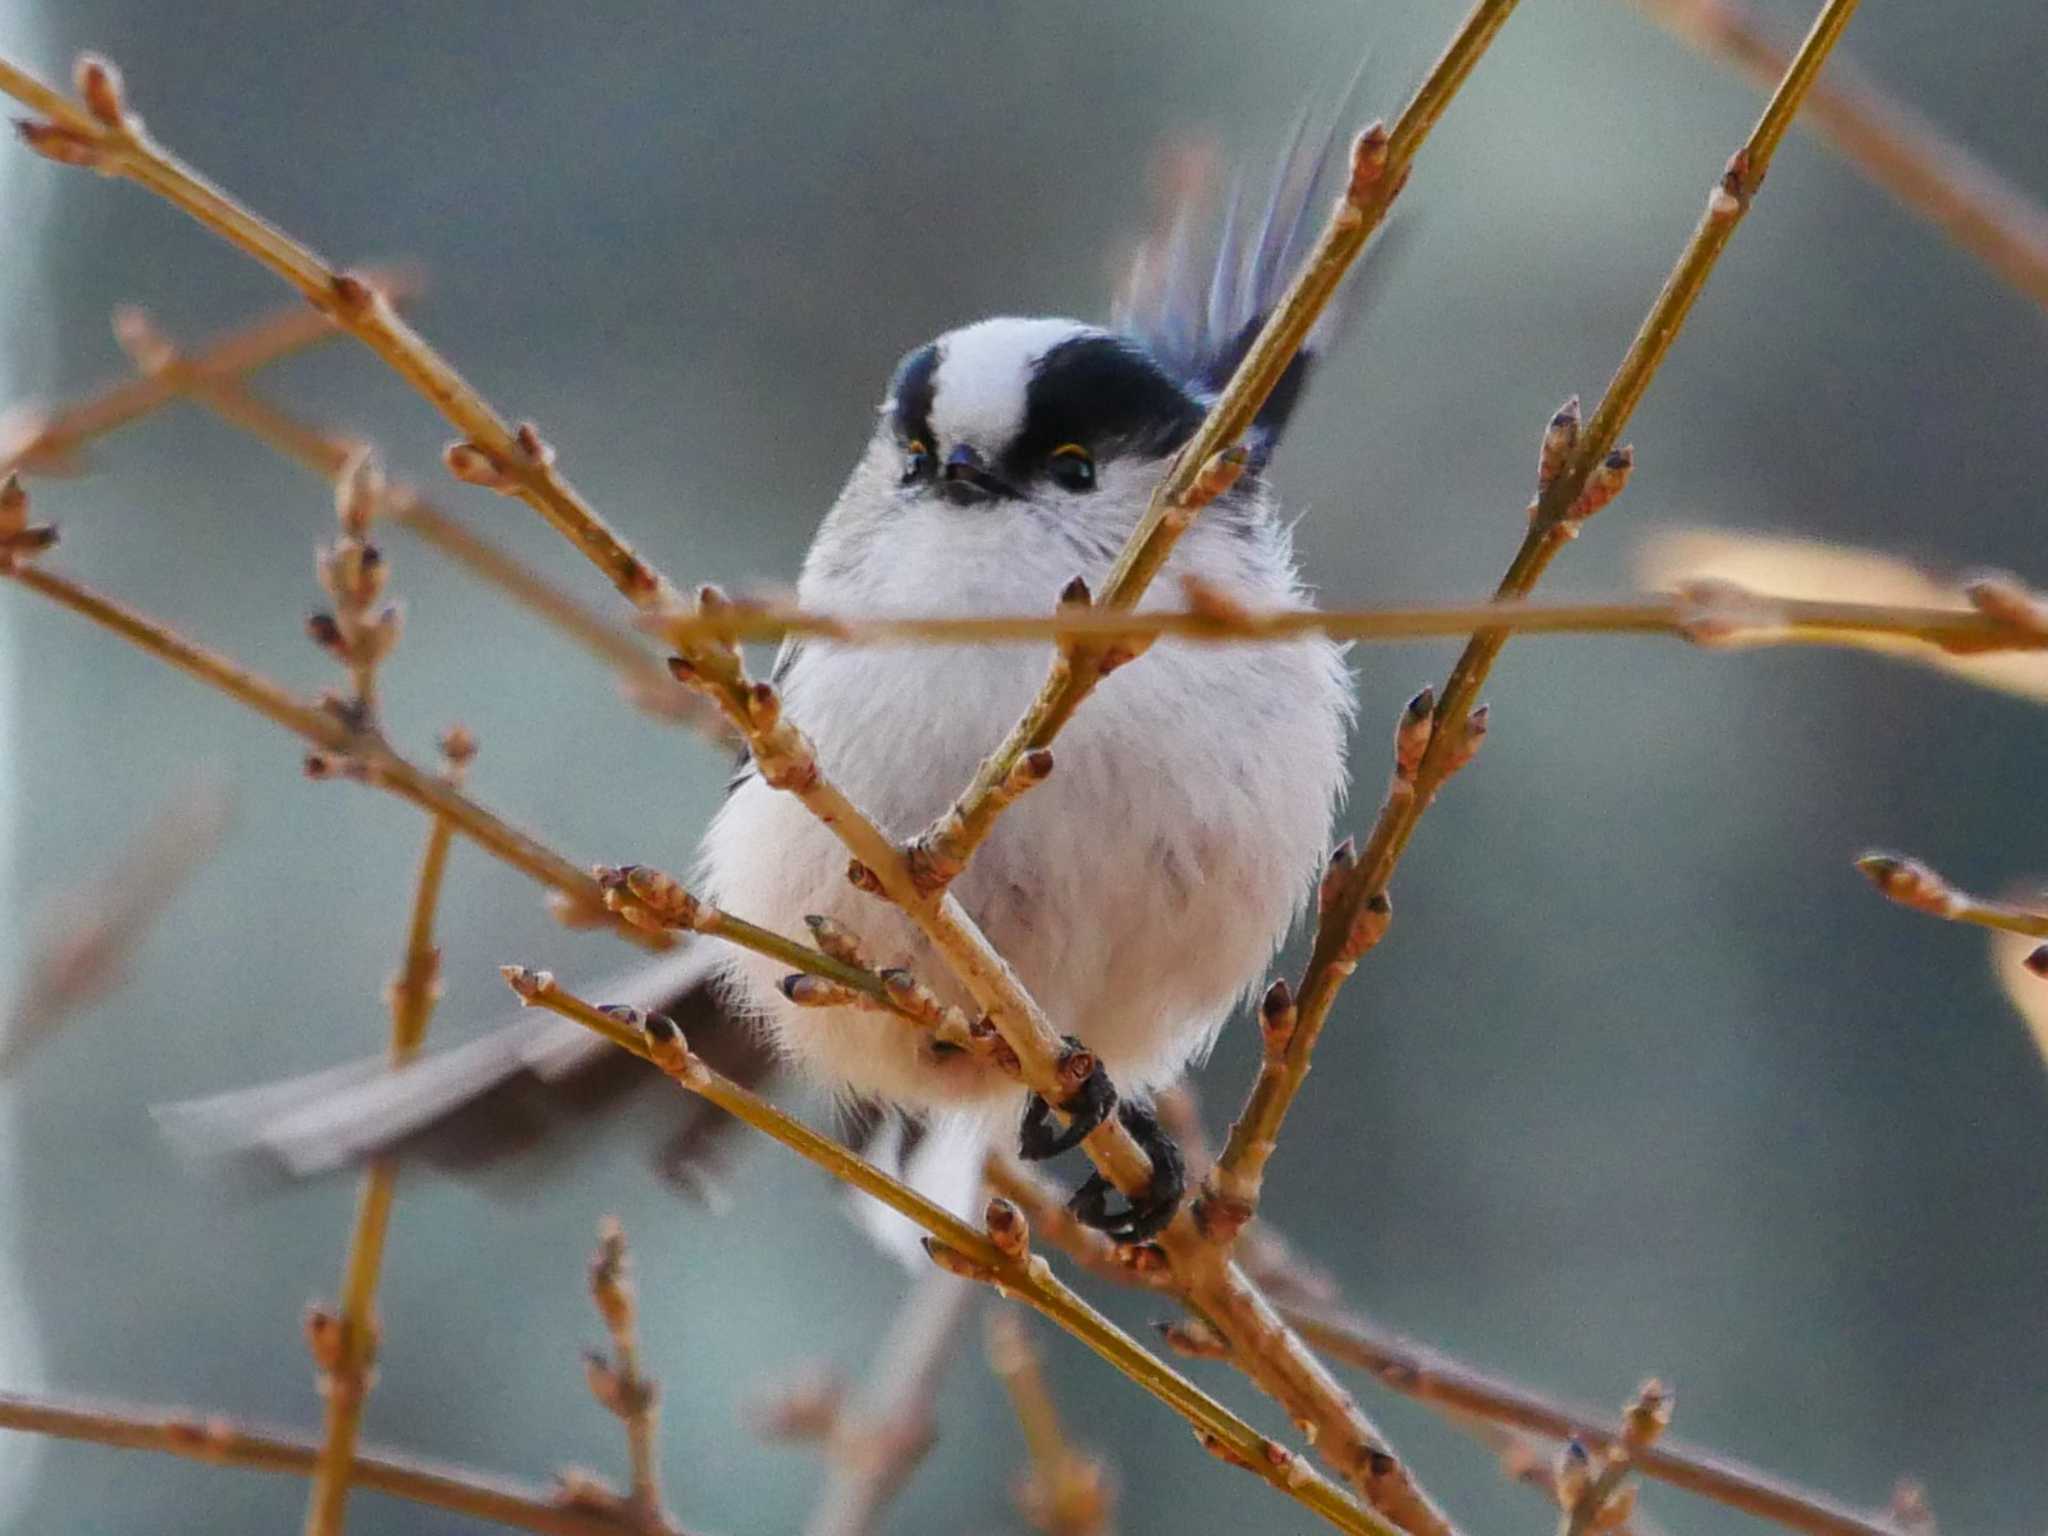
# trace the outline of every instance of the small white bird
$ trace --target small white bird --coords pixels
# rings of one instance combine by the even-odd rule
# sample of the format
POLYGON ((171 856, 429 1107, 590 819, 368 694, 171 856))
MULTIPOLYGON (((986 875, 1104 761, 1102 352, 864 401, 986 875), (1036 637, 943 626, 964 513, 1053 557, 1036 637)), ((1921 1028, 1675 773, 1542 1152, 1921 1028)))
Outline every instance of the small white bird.
MULTIPOLYGON (((1342 779, 1351 690, 1338 646, 1320 638, 1211 647, 1164 640, 1104 681, 1059 737, 1057 773, 1004 814, 952 890, 1054 1022, 1096 1057, 1156 1166, 1150 1195, 1114 1212, 1099 1178, 1076 1195, 1077 1214, 1125 1241, 1158 1231, 1182 1196, 1180 1160, 1142 1105, 1206 1052, 1300 914, 1326 849, 1342 779)), ((1235 195, 1211 270, 1192 282, 1184 229, 1138 273, 1110 328, 1064 319, 990 318, 913 349, 894 371, 866 449, 814 538, 798 586, 804 605, 842 614, 963 614, 1044 611, 1077 577, 1098 592, 1165 470, 1239 360, 1302 254, 1319 160, 1298 134, 1260 219, 1243 228, 1235 195)), ((948 808, 1045 679, 1045 646, 848 648, 808 639, 783 648, 774 677, 828 774, 892 836, 909 840, 948 808)), ((1063 1133, 1018 1084, 975 1055, 934 1053, 921 1035, 885 1013, 795 1006, 781 992, 788 967, 746 950, 702 956, 703 945, 620 988, 626 1001, 661 1005, 716 963, 728 1009, 758 1023, 780 1056, 849 1098, 975 1121, 989 1133, 1024 1114, 1024 1155, 1044 1157, 1071 1145, 1113 1107, 1101 1075, 1066 1105, 1063 1133)), ((905 966, 952 1002, 969 1003, 911 921, 848 884, 844 846, 797 801, 744 768, 703 841, 697 880, 703 897, 753 922, 800 936, 810 915, 830 916, 858 937, 875 966, 905 966)), ((368 1073, 294 1093, 289 1084, 167 1110, 172 1127, 209 1144, 266 1147, 302 1173, 393 1142, 536 1061, 586 1061, 588 1048, 530 1023, 520 1044, 445 1058, 407 1091, 368 1073)), ((1188 577, 1255 609, 1307 602, 1266 469, 1313 361, 1305 350, 1251 429, 1247 471, 1182 536, 1146 605, 1178 605, 1188 577)))

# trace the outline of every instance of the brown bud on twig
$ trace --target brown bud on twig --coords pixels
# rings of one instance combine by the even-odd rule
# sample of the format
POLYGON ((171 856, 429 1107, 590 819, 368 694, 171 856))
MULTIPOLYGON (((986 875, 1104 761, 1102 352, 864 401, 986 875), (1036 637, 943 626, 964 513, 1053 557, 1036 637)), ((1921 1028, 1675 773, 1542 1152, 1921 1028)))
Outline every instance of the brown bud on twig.
POLYGON ((931 1236, 922 1237, 923 1247, 934 1264, 950 1273, 965 1279, 991 1284, 995 1278, 994 1271, 931 1236))
POLYGON ((1591 1455, 1583 1442, 1573 1436, 1559 1449, 1553 1467, 1553 1488, 1558 1505, 1568 1512, 1574 1510, 1590 1490, 1594 1474, 1591 1455))
POLYGON ((123 130, 129 129, 130 123, 120 71, 109 61, 89 52, 79 56, 74 67, 74 82, 78 95, 90 114, 105 127, 123 130))
POLYGON ((2043 944, 2029 953, 2021 963, 2031 974, 2048 980, 2048 944, 2043 944))
POLYGON ((1633 471, 1634 459, 1632 447, 1625 445, 1610 452, 1588 477, 1585 487, 1563 519, 1568 535, 1575 536, 1579 525, 1600 511, 1622 493, 1633 471))
POLYGON ((1319 883, 1318 898, 1318 916, 1326 915, 1335 901, 1347 885, 1356 861, 1354 840, 1347 836, 1333 851, 1319 883))
POLYGON ((1391 900, 1385 891, 1373 893, 1361 906, 1338 956, 1339 964, 1353 965, 1380 942, 1389 928, 1391 920, 1391 900))
POLYGON ((39 120, 17 119, 14 126, 18 137, 28 149, 59 163, 80 168, 99 168, 103 161, 103 150, 97 141, 62 124, 39 120))
POLYGON ((1458 773, 1475 759, 1486 738, 1490 725, 1490 706, 1482 703, 1467 718, 1464 729, 1446 760, 1444 775, 1446 780, 1458 773))
POLYGON ((1195 513, 1229 492, 1238 481, 1249 461, 1248 449, 1241 445, 1211 454, 1169 512, 1169 523, 1184 527, 1195 513))
POLYGON ((1965 584, 1964 593, 1979 612, 2023 634, 2048 644, 2048 599, 2030 589, 2015 577, 2005 573, 1987 573, 1965 584))
POLYGON ((819 949, 844 963, 865 968, 868 963, 864 952, 855 936, 842 924, 827 916, 811 913, 804 918, 819 949))
POLYGON ((1371 190, 1383 177, 1389 155, 1390 135, 1384 123, 1376 120, 1360 133, 1352 145, 1351 172, 1343 198, 1351 210, 1358 210, 1369 197, 1371 190))
POLYGON ((1060 607, 1071 609, 1086 609, 1092 606, 1092 596, 1087 582, 1081 575, 1073 576, 1060 593, 1058 601, 1060 607))
POLYGON ((1855 865, 1885 897, 1900 905, 1937 916, 1947 917, 1954 909, 1957 898, 1949 884, 1927 865, 1909 857, 1873 851, 1858 858, 1855 865))
POLYGON ((847 879, 852 886, 866 894, 886 899, 886 891, 880 879, 870 867, 858 859, 850 859, 847 868, 847 879))
POLYGON ((436 740, 442 757, 452 771, 459 773, 473 761, 480 749, 473 732, 458 722, 444 730, 436 740))
POLYGON ((366 538, 371 524, 377 515, 385 494, 385 477, 372 447, 364 443, 356 448, 335 476, 334 487, 336 514, 344 534, 355 539, 366 538))
POLYGON ((305 627, 308 638, 318 647, 338 657, 346 656, 347 647, 339 626, 333 614, 321 611, 308 616, 305 627))
POLYGON ((806 973, 794 973, 784 977, 778 985, 782 995, 793 1004, 800 1007, 824 1007, 857 1006, 870 1000, 837 981, 806 973))
POLYGON ((1436 697, 1432 686, 1424 686, 1406 705, 1398 721, 1394 739, 1395 777, 1405 783, 1412 783, 1434 735, 1436 697))
POLYGON ((1213 1432, 1205 1429, 1197 1429, 1195 1433, 1199 1444, 1213 1456, 1231 1466, 1239 1469, 1253 1471, 1258 1470, 1253 1463, 1213 1432))
POLYGON ((1154 1326, 1167 1346, 1175 1353, 1184 1357, 1199 1359, 1227 1359, 1231 1352, 1228 1342, 1209 1322, 1192 1316, 1176 1321, 1155 1323, 1154 1326))
POLYGON ((524 1005, 532 1005, 555 991, 556 980, 552 973, 519 965, 500 966, 500 975, 524 1005))
POLYGON ((1659 1380, 1652 1378, 1644 1382, 1624 1412, 1621 1443, 1623 1449, 1631 1456, 1653 1445, 1671 1422, 1674 1404, 1672 1395, 1659 1380))
POLYGON ((17 474, 9 473, 0 483, 0 564, 33 557, 55 545, 58 531, 53 525, 33 525, 27 521, 30 499, 17 474))
POLYGON ((481 446, 471 441, 459 440, 446 446, 443 453, 444 465, 454 477, 466 483, 507 495, 515 494, 519 487, 518 482, 497 459, 481 446))
POLYGON ((1298 1017, 1297 1006, 1291 989, 1285 979, 1276 979, 1263 996, 1260 1009, 1260 1022, 1265 1052, 1269 1058, 1276 1058, 1284 1054, 1294 1035, 1298 1017))
POLYGON ((707 932, 716 927, 715 915, 673 877, 647 866, 631 865, 616 867, 599 865, 592 868, 592 877, 602 890, 605 907, 638 927, 654 932, 669 929, 707 932))
POLYGON ((1581 401, 1575 393, 1555 413, 1545 429, 1540 446, 1537 479, 1539 493, 1548 489, 1567 465, 1578 443, 1581 424, 1581 401))
POLYGON ((546 469, 555 462, 555 450, 540 435, 536 425, 531 422, 523 422, 515 429, 514 438, 516 444, 529 463, 537 468, 546 469))
POLYGON ((340 1370, 346 1362, 347 1346, 347 1325, 339 1315, 322 1303, 312 1303, 306 1308, 302 1321, 303 1336, 316 1370, 324 1375, 340 1370))
POLYGON ((990 1239, 1007 1260, 1020 1265, 1030 1256, 1030 1233, 1026 1218, 1016 1205, 1001 1196, 995 1196, 988 1201, 984 1214, 984 1225, 990 1239))

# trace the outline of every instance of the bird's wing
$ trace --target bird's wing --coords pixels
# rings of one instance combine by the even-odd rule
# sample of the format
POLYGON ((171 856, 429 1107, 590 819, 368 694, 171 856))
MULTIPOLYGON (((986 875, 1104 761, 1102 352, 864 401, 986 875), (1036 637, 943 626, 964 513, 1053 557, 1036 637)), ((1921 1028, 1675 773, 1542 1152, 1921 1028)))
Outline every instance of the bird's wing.
MULTIPOLYGON (((1211 190, 1200 170, 1173 188, 1158 230, 1141 245, 1112 308, 1112 327, 1140 342, 1197 397, 1213 396, 1224 387, 1305 259, 1321 225, 1313 215, 1319 194, 1328 189, 1339 143, 1366 71, 1362 62, 1323 126, 1314 132, 1309 108, 1300 113, 1260 200, 1242 170, 1230 180, 1216 234, 1204 236, 1211 190)), ((1269 454, 1299 398, 1315 356, 1339 337, 1355 307, 1349 294, 1330 306, 1255 420, 1252 446, 1257 459, 1269 454)))
MULTIPOLYGON (((387 1151, 419 1154, 437 1162, 473 1166, 531 1146, 563 1123, 607 1106, 653 1077, 643 1065, 568 1020, 526 1011, 463 1044, 429 1053, 399 1071, 387 1070, 381 1058, 366 1058, 296 1078, 154 1107, 158 1127, 181 1153, 196 1159, 309 1178, 387 1151)), ((753 1029, 721 1013, 708 985, 719 959, 714 945, 697 943, 590 989, 597 998, 676 1015, 696 1052, 744 1081, 759 1081, 771 1069, 774 1055, 753 1029)), ((690 1096, 675 1095, 680 1124, 657 1158, 664 1175, 689 1192, 706 1194, 717 1124, 727 1118, 690 1096)))

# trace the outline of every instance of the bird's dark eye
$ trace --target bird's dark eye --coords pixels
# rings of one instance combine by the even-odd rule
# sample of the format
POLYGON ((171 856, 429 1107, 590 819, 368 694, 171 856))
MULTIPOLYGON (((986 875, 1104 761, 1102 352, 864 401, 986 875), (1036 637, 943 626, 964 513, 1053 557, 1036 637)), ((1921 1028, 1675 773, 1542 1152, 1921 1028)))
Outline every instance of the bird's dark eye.
POLYGON ((1079 444, 1067 443, 1055 449, 1048 460, 1047 473, 1054 483, 1070 491, 1080 492, 1092 490, 1096 483, 1095 464, 1089 452, 1079 444))
POLYGON ((935 468, 935 459, 927 444, 921 439, 915 439, 906 445, 902 483, 911 484, 929 477, 935 468))

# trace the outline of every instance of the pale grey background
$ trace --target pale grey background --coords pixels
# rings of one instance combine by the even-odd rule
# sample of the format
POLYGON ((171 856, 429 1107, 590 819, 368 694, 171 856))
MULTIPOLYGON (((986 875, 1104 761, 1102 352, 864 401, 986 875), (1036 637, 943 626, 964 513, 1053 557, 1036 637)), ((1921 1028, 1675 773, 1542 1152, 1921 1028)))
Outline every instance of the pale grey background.
MULTIPOLYGON (((1705 657, 1648 641, 1521 644, 1498 669, 1487 757, 1431 817, 1397 886, 1398 926, 1349 991, 1277 1164, 1270 1210, 1387 1321, 1559 1392, 1615 1403, 1650 1369, 1676 1384, 1685 1433, 1872 1502, 1917 1471, 1951 1531, 2037 1530, 2047 1427, 2048 1105, 2041 1064, 1991 983, 1978 936, 1890 910, 1847 867, 1867 843, 1900 843, 1985 886, 2043 870, 2039 709, 1836 654, 1705 657)), ((1196 133, 1250 159, 1374 47, 1374 109, 1391 112, 1459 15, 1454 3, 1135 6, 361 5, 12 0, 0 40, 55 77, 81 45, 118 57, 156 131, 263 211, 340 257, 417 256, 434 275, 420 323, 507 410, 541 420, 582 488, 672 572, 736 584, 789 579, 895 357, 939 329, 997 310, 1099 312, 1111 254, 1140 227, 1147 165, 1162 142, 1196 133)), ((291 742, 66 615, 4 593, 10 941, 27 900, 109 860, 165 793, 210 764, 239 795, 231 839, 145 950, 139 984, 50 1046, 0 1105, 23 1299, 53 1384, 307 1424, 314 1413, 296 1313, 336 1277, 349 1182, 248 1201, 213 1190, 165 1157, 144 1106, 373 1049, 420 824, 374 794, 302 782, 291 742)), ((1513 548, 1539 423, 1569 389, 1597 394, 1757 99, 1613 0, 1528 0, 1428 148, 1404 205, 1408 241, 1360 338, 1326 370, 1278 467, 1312 571, 1333 601, 1474 595, 1513 548)), ((2048 577, 2039 542, 2048 386, 2041 316, 1797 135, 1636 422, 1638 485, 1558 570, 1557 593, 1614 591, 1643 530, 1698 520, 1823 534, 2048 577)), ((836 1215, 821 1183, 767 1148, 743 1165, 744 1213, 720 1222, 675 1203, 644 1169, 645 1126, 611 1126, 549 1177, 531 1160, 473 1184, 423 1175, 404 1188, 392 1244, 373 1438, 516 1472, 621 1461, 613 1425, 583 1398, 575 1350, 594 1339, 581 1265, 598 1214, 620 1212, 639 1249, 679 1512, 734 1534, 791 1529, 812 1497, 812 1465, 747 1437, 734 1406, 764 1372, 819 1351, 857 1367, 901 1284, 836 1215)), ((478 792, 579 856, 681 861, 720 791, 720 755, 624 711, 586 660, 394 538, 412 629, 388 682, 395 729, 413 744, 458 713, 485 742, 478 792)), ((327 675, 298 632, 327 498, 294 470, 194 413, 169 414, 105 444, 94 478, 44 489, 69 568, 302 685, 327 675)), ((279 300, 274 282, 142 193, 54 167, 8 165, 0 358, 11 388, 73 392, 118 369, 105 312, 139 299, 189 337, 279 300)), ((2048 195, 2047 12, 2030 0, 1951 9, 1870 0, 1848 49, 2037 195, 2048 195)), ((1078 1434, 1113 1447, 1130 1532, 1308 1527, 1075 1346, 1046 1346, 1078 1434)), ((303 1495, 291 1482, 68 1446, 42 1458, 20 1530, 288 1529, 303 1495)), ((446 1040, 499 1009, 498 961, 532 957, 589 976, 617 951, 552 928, 527 885, 464 849, 448 891, 446 1040)), ((996 1388, 971 1359, 946 1390, 942 1444, 900 1508, 901 1530, 1021 1529, 1001 1493, 1021 1449, 996 1388)), ((385 440, 398 469, 429 479, 446 429, 366 355, 339 346, 281 369, 270 387, 385 440)), ((1365 1385, 1361 1393, 1473 1532, 1539 1529, 1549 1517, 1463 1441, 1365 1385)), ((1360 655, 1370 780, 1393 709, 1451 655, 1440 645, 1360 655)), ((451 503, 596 598, 601 587, 522 507, 450 486, 451 503)), ((1246 1081, 1249 1031, 1235 1030, 1203 1078, 1219 1121, 1246 1081)), ((459 1520, 363 1497, 364 1529, 453 1532, 459 1520)), ((1740 1519, 1664 1492, 1649 1501, 1677 1533, 1736 1530, 1740 1519)), ((1226 1370, 1195 1367, 1202 1381, 1274 1424, 1226 1370)), ((0 1383, 33 1373, 10 1343, 0 1383)), ((1134 1325, 1156 1309, 1106 1297, 1134 1325)))

